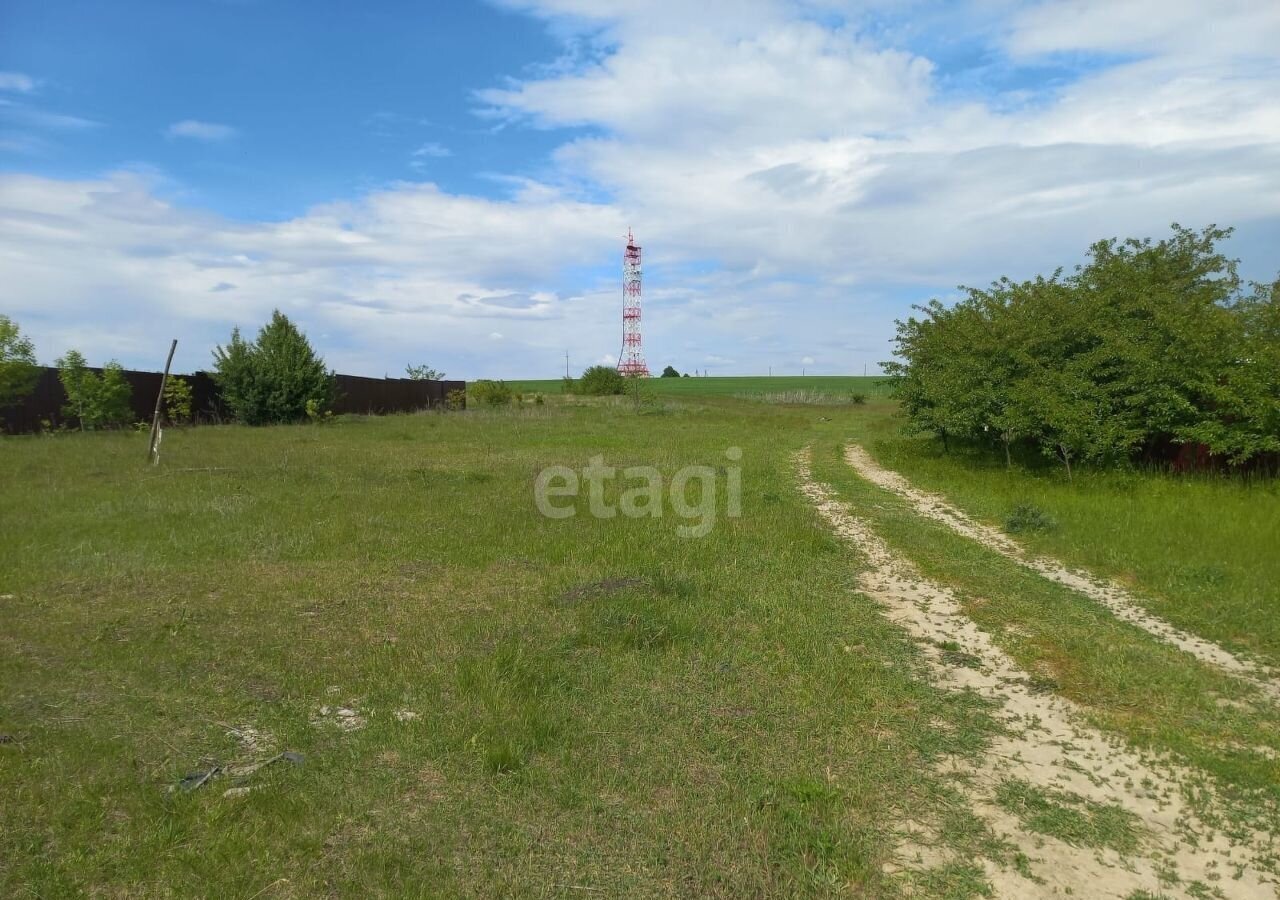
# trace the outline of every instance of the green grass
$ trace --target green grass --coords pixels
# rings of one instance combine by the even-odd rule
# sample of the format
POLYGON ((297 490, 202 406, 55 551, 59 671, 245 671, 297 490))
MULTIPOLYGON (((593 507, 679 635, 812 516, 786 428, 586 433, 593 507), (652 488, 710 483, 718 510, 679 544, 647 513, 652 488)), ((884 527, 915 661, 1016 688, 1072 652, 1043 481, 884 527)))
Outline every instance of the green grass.
MULTIPOLYGON (((1003 852, 932 765, 943 756, 981 753, 993 727, 979 701, 928 686, 915 647, 849 590, 856 564, 795 492, 789 454, 821 427, 813 410, 711 403, 638 416, 624 403, 555 404, 502 411, 342 420, 324 427, 171 429, 159 468, 142 466, 142 436, 97 434, 0 440, 0 617, 0 731, 12 740, 0 745, 0 893, 259 896, 549 895, 895 896, 906 881, 885 872, 898 821, 930 822, 961 861, 1003 852), (615 464, 724 466, 727 446, 743 447, 743 513, 698 540, 677 537, 675 519, 543 519, 533 507, 533 477, 550 463, 580 467, 596 452, 615 464), (247 757, 228 730, 249 725, 305 757, 301 765, 275 764, 239 780, 222 776, 193 791, 171 790, 184 776, 247 757), (363 717, 367 727, 345 732, 332 723, 343 706, 363 717), (222 795, 239 783, 254 789, 241 798, 222 795)), ((918 876, 934 895, 965 896, 984 889, 977 868, 955 862, 918 876)))
MULTIPOLYGON (((898 499, 859 480, 838 457, 845 439, 864 440, 880 459, 996 522, 1026 502, 1058 522, 1020 538, 1079 561, 1107 541, 1107 569, 1129 574, 1163 611, 1185 604, 1183 627, 1265 634, 1254 619, 1275 606, 1272 558, 1257 555, 1275 513, 1274 486, 1084 473, 1071 487, 1042 472, 1004 473, 896 436, 889 404, 853 378, 828 388, 872 393, 869 405, 815 407, 733 399, 787 379, 691 379, 646 381, 658 402, 559 398, 496 411, 340 420, 328 426, 170 430, 160 467, 141 465, 143 436, 119 433, 0 439, 0 735, 0 890, 5 894, 479 896, 671 896, 982 895, 981 857, 1017 864, 934 767, 943 758, 983 754, 996 726, 973 694, 942 692, 927 684, 918 650, 852 589, 860 560, 827 531, 795 489, 791 452, 812 443, 815 469, 928 575, 956 586, 967 612, 1046 687, 1079 701, 1100 728, 1199 766, 1230 795, 1232 815, 1275 830, 1280 764, 1258 749, 1280 747, 1280 717, 1242 687, 1112 618, 1095 605, 915 515, 898 499), (533 479, 547 465, 583 466, 597 453, 612 465, 709 466, 724 479, 730 446, 742 447, 743 516, 719 519, 704 539, 679 538, 676 519, 591 518, 545 519, 533 507, 533 479), (305 759, 172 792, 183 776, 246 757, 230 730, 249 724, 305 759), (927 823, 952 859, 920 874, 885 874, 901 822, 927 823), (1231 590, 1252 585, 1253 601, 1166 589, 1158 561, 1218 570, 1231 590), (353 708, 367 725, 348 732, 333 725, 335 708, 353 708), (1219 528, 1246 549, 1223 548, 1219 528), (242 780, 248 796, 222 796, 242 780)), ((1065 803, 1086 835, 1120 833, 1090 807, 1065 803)))
POLYGON ((997 787, 995 802, 1019 818, 1028 830, 1053 837, 1072 845, 1113 849, 1122 854, 1132 854, 1138 849, 1142 831, 1136 816, 1116 805, 1095 803, 1070 792, 1053 789, 1044 789, 1018 779, 1007 779, 997 787))
MULTIPOLYGON (((869 398, 885 399, 891 390, 886 379, 881 376, 747 376, 730 377, 650 378, 642 382, 643 389, 652 396, 663 398, 739 398, 773 395, 823 395, 835 398, 847 398, 852 391, 864 394, 869 398)), ((520 380, 507 382, 513 389, 526 393, 561 394, 563 387, 562 379, 546 380, 520 380)))
MULTIPOLYGON (((1280 710, 1258 698, 1255 690, 1160 642, 1147 633, 1114 618, 1098 604, 1036 574, 933 521, 922 518, 900 498, 861 479, 842 460, 843 439, 832 436, 815 444, 814 476, 826 481, 894 547, 917 564, 926 576, 954 588, 964 610, 1046 690, 1054 691, 1082 705, 1096 726, 1137 746, 1178 757, 1213 777, 1238 821, 1250 820, 1265 830, 1280 829, 1280 710)), ((852 418, 843 428, 844 437, 862 437, 869 422, 852 418)))
POLYGON ((1280 668, 1280 481, 1206 475, 1176 476, 1150 472, 1079 471, 1071 484, 1057 466, 1005 469, 1002 455, 957 448, 946 454, 936 440, 899 437, 896 422, 887 418, 862 431, 862 439, 880 463, 910 478, 918 487, 941 493, 978 519, 1003 526, 1021 505, 1036 508, 1050 520, 1054 527, 1025 529, 1017 537, 1031 548, 1112 577, 1136 589, 1152 612, 1180 627, 1280 668))

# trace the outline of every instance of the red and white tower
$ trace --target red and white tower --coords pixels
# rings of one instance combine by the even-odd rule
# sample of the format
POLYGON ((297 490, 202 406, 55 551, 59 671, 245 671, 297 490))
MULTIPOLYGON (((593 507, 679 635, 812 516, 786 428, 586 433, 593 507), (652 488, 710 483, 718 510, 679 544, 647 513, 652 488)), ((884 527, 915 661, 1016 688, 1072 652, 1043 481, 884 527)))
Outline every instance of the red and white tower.
POLYGON ((641 326, 641 306, 642 290, 641 247, 636 244, 629 228, 623 259, 623 341, 619 359, 618 370, 621 374, 631 376, 649 376, 649 371, 643 356, 641 326))

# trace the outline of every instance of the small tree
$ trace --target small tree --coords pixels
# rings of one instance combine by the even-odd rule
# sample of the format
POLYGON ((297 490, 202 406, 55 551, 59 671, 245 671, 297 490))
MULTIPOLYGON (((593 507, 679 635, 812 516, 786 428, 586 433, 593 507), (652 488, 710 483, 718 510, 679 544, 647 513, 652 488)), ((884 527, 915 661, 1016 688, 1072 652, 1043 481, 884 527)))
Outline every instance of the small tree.
POLYGON ((671 365, 667 365, 662 372, 660 377, 665 378, 676 378, 680 377, 680 373, 671 365))
POLYGON ((112 361, 107 363, 98 379, 98 393, 95 414, 95 423, 98 427, 126 425, 133 419, 132 400, 132 388, 124 376, 124 369, 118 362, 112 361))
POLYGON ((233 329, 231 340, 226 347, 218 346, 214 352, 215 376, 224 401, 238 419, 250 425, 304 421, 327 410, 334 398, 334 379, 301 331, 283 314, 275 310, 269 323, 263 327, 254 343, 245 342, 237 329, 233 329))
POLYGON ((170 377, 165 383, 163 395, 163 401, 166 418, 170 424, 184 424, 190 422, 192 417, 193 394, 190 385, 185 379, 177 377, 170 377))
POLYGON ((406 368, 407 378, 415 380, 432 380, 437 381, 442 380, 446 377, 444 372, 425 365, 415 366, 409 364, 406 368))
POLYGON ((28 394, 34 387, 39 375, 32 342, 27 338, 22 337, 17 324, 4 315, 0 315, 0 408, 12 405, 28 394))
POLYGON ((84 356, 74 349, 56 361, 59 371, 59 377, 68 398, 62 414, 76 419, 82 431, 124 424, 132 417, 132 389, 125 377, 123 367, 113 360, 105 365, 100 376, 88 370, 84 356))

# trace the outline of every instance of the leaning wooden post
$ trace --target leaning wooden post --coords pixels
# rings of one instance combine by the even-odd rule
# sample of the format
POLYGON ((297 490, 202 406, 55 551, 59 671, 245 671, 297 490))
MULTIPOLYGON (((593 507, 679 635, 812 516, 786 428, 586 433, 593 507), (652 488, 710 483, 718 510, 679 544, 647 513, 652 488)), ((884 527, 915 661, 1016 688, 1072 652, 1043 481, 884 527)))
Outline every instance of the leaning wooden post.
POLYGON ((154 409, 153 421, 151 426, 147 461, 151 462, 155 454, 156 444, 162 407, 164 391, 170 367, 177 345, 177 339, 173 339, 171 343, 154 409))

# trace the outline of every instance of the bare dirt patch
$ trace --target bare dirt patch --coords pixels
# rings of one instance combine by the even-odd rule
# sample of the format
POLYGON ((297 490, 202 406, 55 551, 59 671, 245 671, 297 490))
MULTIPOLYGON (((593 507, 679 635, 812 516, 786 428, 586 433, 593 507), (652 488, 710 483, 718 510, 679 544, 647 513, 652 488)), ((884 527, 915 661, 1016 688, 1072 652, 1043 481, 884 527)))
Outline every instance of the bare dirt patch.
MULTIPOLYGON (((886 615, 917 639, 940 684, 952 689, 973 691, 990 701, 1007 731, 993 742, 981 764, 952 759, 946 768, 977 813, 1014 849, 1015 864, 980 861, 999 897, 1128 897, 1140 891, 1171 897, 1221 896, 1275 898, 1277 885, 1264 864, 1273 853, 1274 837, 1240 828, 1225 835, 1212 792, 1201 773, 1147 757, 1086 725, 1079 710, 1065 699, 1044 691, 969 618, 950 589, 927 580, 812 477, 807 449, 796 457, 801 489, 832 528, 866 557, 869 565, 858 577, 860 591, 884 606, 886 615), (1026 810, 1009 802, 1010 783, 1041 798, 1070 797, 1079 808, 1111 811, 1133 825, 1124 843, 1091 844, 1027 818, 1026 810)), ((908 873, 922 867, 916 840, 904 833, 899 863, 908 873)))
POLYGON ((1140 628, 1165 643, 1175 646, 1199 660, 1248 682, 1273 700, 1280 701, 1280 685, 1275 680, 1275 673, 1260 664, 1239 657, 1215 643, 1182 631, 1145 610, 1133 593, 1117 583, 1077 569, 1072 569, 1057 560, 1032 555, 1017 542, 996 528, 976 521, 938 495, 918 489, 902 476, 881 466, 858 444, 850 444, 845 449, 845 460, 861 477, 906 499, 919 514, 940 523, 1052 581, 1063 585, 1102 605, 1118 618, 1140 628))
POLYGON ((323 705, 318 708, 315 715, 311 719, 311 723, 315 728, 334 727, 344 732, 353 732, 364 728, 367 723, 366 714, 362 712, 353 704, 344 707, 323 705))

